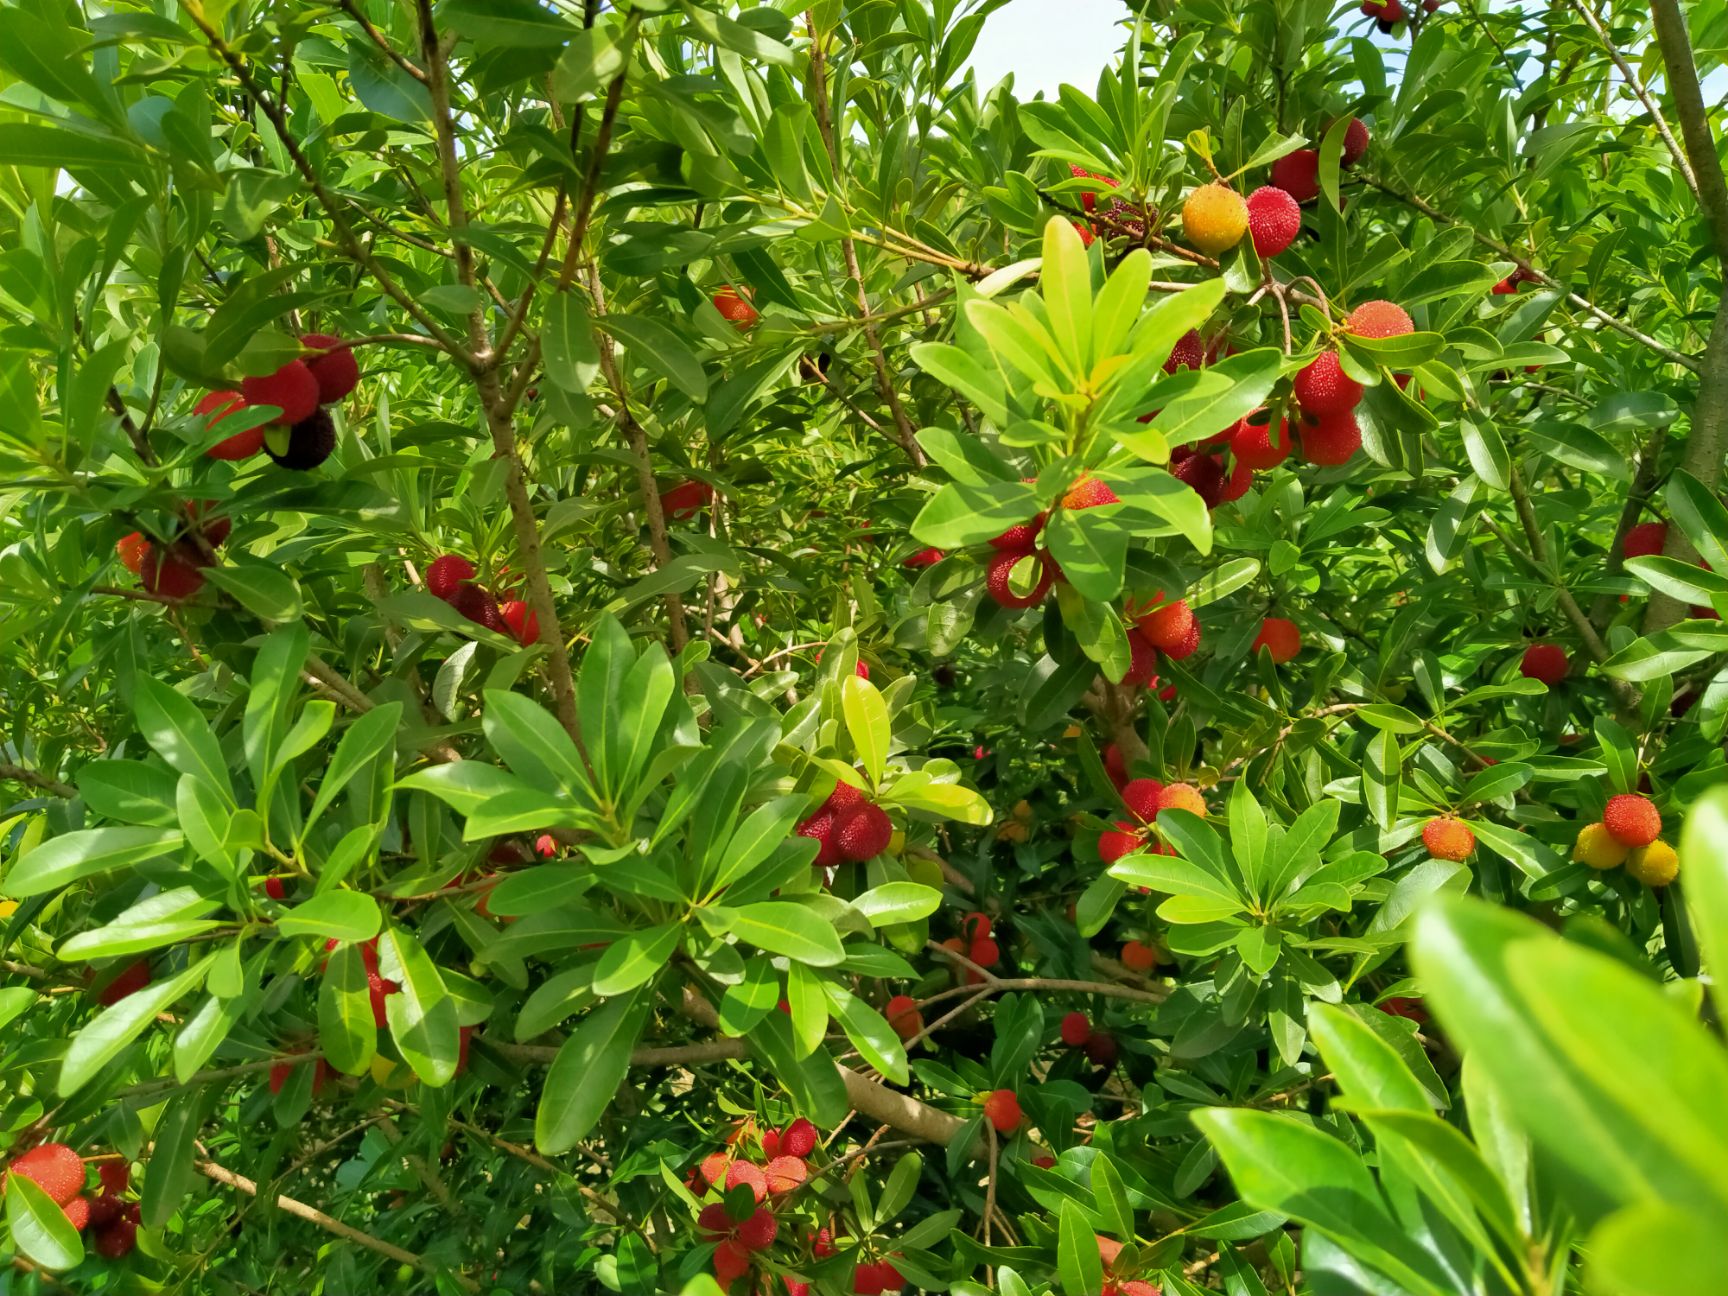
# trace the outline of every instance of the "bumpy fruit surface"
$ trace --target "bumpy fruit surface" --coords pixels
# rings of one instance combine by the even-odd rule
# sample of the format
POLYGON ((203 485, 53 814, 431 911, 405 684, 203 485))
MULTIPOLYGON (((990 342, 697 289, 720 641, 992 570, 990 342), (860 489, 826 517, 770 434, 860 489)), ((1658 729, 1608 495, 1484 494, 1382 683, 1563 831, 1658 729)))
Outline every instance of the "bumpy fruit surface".
POLYGON ((140 582, 147 592, 175 600, 189 598, 202 589, 205 579, 199 568, 182 554, 180 547, 176 547, 173 551, 165 552, 159 548, 151 547, 146 551, 139 570, 140 582))
POLYGON ((334 451, 337 439, 334 420, 327 410, 315 408, 307 417, 294 423, 288 432, 285 448, 278 452, 266 438, 264 449, 277 466, 296 471, 310 471, 322 465, 334 451))
POLYGON ((1249 228, 1256 254, 1263 259, 1274 257, 1288 248, 1300 231, 1300 209, 1295 197, 1273 184, 1254 190, 1246 200, 1249 228))
POLYGON ((1183 229, 1188 242, 1196 249, 1209 255, 1217 255, 1235 246, 1248 228, 1249 214, 1247 206, 1241 196, 1222 184, 1212 183, 1195 188, 1185 200, 1182 212, 1183 229))
POLYGON ((1347 328, 1357 336, 1372 339, 1385 339, 1408 334, 1414 331, 1413 321, 1407 312, 1395 303, 1385 300, 1371 300, 1360 305, 1352 311, 1347 320, 1347 328))
POLYGON ((1293 394, 1304 413, 1315 417, 1352 411, 1361 401, 1364 389, 1360 384, 1344 373, 1338 353, 1329 351, 1322 354, 1299 371, 1293 379, 1293 394))
POLYGON ((1346 128, 1341 149, 1341 163, 1347 167, 1354 166, 1366 153, 1370 143, 1370 133, 1367 127, 1360 119, 1352 117, 1346 128))
POLYGON ((1195 615, 1185 599, 1156 606, 1138 620, 1139 628, 1153 646, 1167 653, 1180 649, 1196 623, 1195 615))
MULTIPOLYGON (((1192 655, 1198 648, 1201 641, 1201 626, 1197 617, 1180 642, 1165 650, 1166 656, 1173 660, 1183 660, 1192 655)), ((1167 694, 1171 691, 1167 690, 1159 695, 1168 700, 1167 694)))
MULTIPOLYGON (((263 425, 231 435, 206 450, 207 457, 223 460, 241 460, 256 454, 263 447, 265 434, 263 425)), ((206 423, 206 429, 212 429, 228 415, 245 407, 246 403, 241 391, 224 390, 209 393, 196 404, 194 412, 201 415, 210 415, 206 423)))
POLYGON ((1082 1047, 1091 1036, 1091 1024, 1088 1016, 1083 1012, 1075 1011, 1066 1014, 1061 1020, 1059 1034, 1063 1044, 1070 1047, 1082 1047))
POLYGON ((1134 817, 1144 823, 1154 822, 1160 806, 1163 786, 1158 780, 1142 778, 1129 781, 1121 790, 1121 796, 1125 806, 1134 817))
POLYGON ((1204 344, 1197 330, 1189 330, 1178 339, 1163 366, 1165 373, 1173 373, 1179 369, 1200 369, 1204 362, 1204 344))
POLYGON ((806 1159, 814 1151, 817 1141, 817 1130, 811 1122, 804 1118, 798 1118, 785 1128, 780 1137, 781 1150, 783 1154, 806 1159))
POLYGON ((1610 798, 1605 808, 1602 822, 1613 838, 1625 846, 1633 848, 1647 847, 1656 840, 1661 830, 1661 817, 1654 804, 1647 798, 1634 794, 1621 794, 1610 798))
POLYGON ((1175 783, 1164 786, 1159 797, 1159 807, 1161 812, 1167 810, 1183 810, 1204 818, 1207 812, 1205 801, 1200 791, 1192 785, 1184 783, 1175 783))
POLYGON ((1036 606, 1044 600, 1055 580, 1051 561, 1041 552, 1032 554, 1031 558, 1039 574, 1037 584, 1026 595, 1018 595, 1013 592, 1011 577, 1016 566, 1026 555, 1010 551, 1005 551, 995 555, 986 567, 986 590, 992 600, 1002 607, 1019 610, 1036 606))
POLYGON ((149 541, 139 532, 134 531, 125 536, 116 543, 116 553, 122 565, 135 574, 139 574, 144 563, 152 547, 149 541))
POLYGON ((94 1249, 98 1255, 106 1259, 116 1260, 124 1258, 135 1248, 139 1214, 136 1204, 129 1204, 124 1207, 120 1216, 96 1231, 94 1249))
POLYGON ((715 1277, 722 1285, 730 1283, 746 1273, 750 1266, 750 1252, 736 1239, 729 1239, 718 1243, 712 1257, 715 1277))
POLYGON ((1525 650, 1520 666, 1520 674, 1550 686, 1560 683, 1568 673, 1569 662, 1567 654, 1559 646, 1551 644, 1534 644, 1525 650))
POLYGON ((1096 1066, 1109 1067, 1115 1064, 1119 1051, 1119 1046, 1115 1036, 1108 1032, 1097 1032, 1092 1034, 1086 1042, 1084 1048, 1089 1060, 1096 1066))
POLYGON ((998 1089, 989 1094, 983 1102, 984 1114, 998 1133, 1010 1136, 1020 1127, 1023 1117, 1017 1097, 1013 1091, 1008 1089, 998 1089))
POLYGON ((1268 617, 1263 622, 1262 626, 1251 647, 1251 652, 1256 655, 1263 646, 1268 650, 1275 664, 1284 664, 1298 655, 1301 649, 1300 631, 1293 621, 1284 618, 1268 617))
POLYGON ((1276 160, 1270 170, 1271 184, 1285 191, 1300 203, 1314 200, 1319 195, 1319 152, 1313 149, 1298 149, 1276 160))
POLYGON ((501 634, 508 633, 497 601, 491 593, 474 582, 463 582, 449 600, 450 606, 470 621, 501 634))
POLYGON ((738 1243, 750 1251, 762 1250, 772 1245, 778 1231, 777 1221, 771 1210, 759 1209, 738 1227, 736 1236, 738 1243))
POLYGON ((743 297, 733 285, 726 285, 715 292, 712 303, 721 316, 741 329, 747 329, 758 321, 759 313, 750 302, 743 297))
POLYGON ((274 406, 280 411, 273 421, 279 424, 297 424, 310 417, 319 406, 319 385, 310 368, 301 360, 291 360, 269 375, 247 377, 242 380, 241 392, 248 406, 274 406))
POLYGON ((1656 839, 1647 846, 1632 850, 1626 860, 1626 871, 1637 880, 1653 888, 1665 887, 1674 881, 1679 871, 1679 861, 1677 853, 1668 843, 1656 839))
POLYGON ((911 569, 923 569, 934 565, 942 560, 946 552, 936 547, 926 547, 902 559, 902 566, 911 569))
POLYGON ((1119 502, 1118 498, 1112 489, 1100 479, 1087 475, 1078 479, 1063 497, 1062 507, 1072 510, 1081 510, 1119 502))
POLYGON ((889 1000, 884 1008, 884 1016, 895 1033, 903 1040, 910 1040, 922 1031, 924 1023, 916 1000, 906 995, 896 995, 889 1000))
POLYGON ((824 806, 798 824, 795 830, 796 834, 816 841, 819 845, 819 851, 813 862, 813 867, 832 868, 844 861, 834 838, 836 814, 824 806))
POLYGON ((835 842, 843 857, 854 862, 863 862, 874 858, 887 850, 893 833, 892 821, 881 808, 873 804, 865 804, 853 808, 837 821, 835 831, 835 842))
POLYGON ((1101 834, 1098 847, 1101 860, 1108 865, 1141 848, 1143 844, 1140 829, 1127 821, 1116 821, 1115 827, 1101 834))
POLYGON ((1124 944, 1121 953, 1121 961, 1125 967, 1136 972, 1144 972, 1153 968, 1158 963, 1158 956, 1153 948, 1137 940, 1130 940, 1124 944))
POLYGON ((1190 453, 1178 459, 1174 454, 1169 470, 1173 476, 1182 481, 1197 493, 1208 510, 1214 509, 1224 500, 1225 486, 1225 473, 1221 462, 1210 454, 1190 453))
POLYGON ((1572 856, 1573 862, 1581 862, 1594 869, 1605 870, 1617 867, 1624 863, 1631 848, 1618 841, 1603 823, 1598 822, 1585 825, 1580 831, 1575 841, 1572 856))
POLYGON ((1622 549, 1623 557, 1628 559, 1636 557, 1659 555, 1665 547, 1668 531, 1667 523, 1660 522, 1645 522, 1632 527, 1625 536, 1622 549))
POLYGON ((782 1196, 801 1187, 808 1180, 808 1168, 801 1158, 788 1155, 779 1155, 770 1160, 764 1169, 770 1196, 782 1196))
POLYGON ((1324 467, 1340 466, 1350 461, 1361 447, 1362 438, 1361 429, 1352 411, 1346 410, 1339 413, 1325 415, 1311 422, 1303 422, 1300 433, 1300 446, 1304 459, 1311 464, 1324 467))
POLYGON ((734 1160, 728 1168, 725 1188, 729 1192, 741 1186, 748 1187, 759 1204, 767 1197, 767 1184, 766 1177, 761 1168, 743 1160, 734 1160))
POLYGON ((15 1158, 8 1167, 8 1173, 32 1180, 58 1205, 63 1207, 82 1192, 85 1179, 83 1162, 75 1150, 63 1143, 47 1143, 35 1147, 15 1158))
POLYGON ((1277 444, 1273 445, 1273 432, 1270 420, 1258 423, 1245 419, 1238 423, 1231 436, 1230 444, 1231 452, 1237 464, 1256 471, 1271 469, 1284 461, 1290 453, 1292 434, 1287 420, 1280 420, 1277 444))
POLYGON ((458 555, 446 554, 434 560, 427 568, 425 574, 425 584, 428 591, 441 600, 449 601, 463 583, 473 580, 476 574, 475 566, 467 559, 458 555))
POLYGON ((1462 861, 1472 853, 1476 844, 1476 838, 1472 830, 1460 820, 1450 817, 1442 817, 1431 820, 1424 825, 1422 832, 1423 844, 1433 858, 1451 861, 1462 861))
POLYGON ((342 345, 342 340, 333 334, 311 333, 300 337, 302 346, 325 353, 305 360, 306 365, 318 384, 318 404, 327 405, 343 399, 354 390, 359 380, 359 367, 353 349, 342 345))

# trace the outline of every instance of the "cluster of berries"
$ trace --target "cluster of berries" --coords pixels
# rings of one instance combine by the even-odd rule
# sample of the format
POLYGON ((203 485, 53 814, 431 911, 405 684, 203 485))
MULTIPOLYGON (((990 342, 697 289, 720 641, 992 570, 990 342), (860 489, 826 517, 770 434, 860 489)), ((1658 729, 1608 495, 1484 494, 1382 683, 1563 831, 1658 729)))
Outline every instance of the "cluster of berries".
POLYGON ((1059 1033, 1062 1043, 1071 1048, 1081 1049, 1095 1065, 1106 1067, 1113 1066, 1118 1056, 1118 1042, 1110 1032, 1095 1030, 1086 1012, 1074 1011, 1066 1014, 1060 1022, 1059 1033))
POLYGON ((1165 810, 1182 810, 1204 817, 1208 811, 1203 796, 1193 785, 1184 783, 1163 784, 1151 778, 1138 778, 1127 781, 1119 791, 1130 818, 1115 820, 1113 827, 1101 835, 1098 846, 1100 857, 1107 866, 1129 854, 1151 848, 1161 854, 1176 854, 1174 848, 1167 843, 1154 846, 1156 840, 1155 823, 1158 815, 1165 810))
POLYGON ((48 1143, 37 1146, 15 1158, 7 1168, 8 1178, 15 1176, 35 1182, 63 1212, 76 1231, 91 1230, 93 1251, 107 1259, 121 1259, 134 1249, 140 1217, 138 1204, 124 1200, 129 1189, 130 1165, 124 1160, 102 1161, 97 1168, 100 1190, 94 1197, 86 1192, 85 1164, 75 1150, 64 1143, 48 1143))
POLYGON ((1619 794, 1608 799, 1601 821, 1586 825, 1577 835, 1572 858, 1594 869, 1605 870, 1623 865, 1632 877, 1650 887, 1661 888, 1673 883, 1679 872, 1679 858, 1673 847, 1660 839, 1661 816, 1653 802, 1639 794, 1619 794))
MULTIPOLYGON (((808 1159, 818 1143, 816 1127, 799 1117, 781 1130, 761 1132, 762 1164, 740 1156, 736 1148, 747 1137, 756 1137, 753 1122, 735 1132, 727 1150, 714 1152, 705 1158, 686 1180, 686 1187, 695 1195, 718 1193, 723 1199, 702 1206, 696 1227, 704 1240, 716 1243, 712 1259, 715 1277, 723 1289, 751 1270, 754 1253, 769 1249, 780 1234, 780 1221, 775 1211, 809 1178, 808 1159), (748 1188, 748 1199, 741 1191, 748 1188)), ((808 1292, 808 1285, 787 1281, 793 1296, 808 1292)))
POLYGON ((351 347, 333 335, 312 332, 299 339, 311 356, 290 361, 268 375, 243 378, 240 389, 210 392, 196 405, 194 413, 210 416, 206 428, 213 431, 223 419, 242 409, 271 405, 280 412, 269 423, 229 436, 211 447, 206 454, 217 459, 242 460, 264 451, 278 466, 304 471, 320 466, 333 451, 337 433, 328 407, 347 396, 358 385, 359 369, 351 347), (283 432, 270 433, 269 427, 287 429, 283 432))
MULTIPOLYGON (((1381 34, 1390 34, 1407 16, 1403 3, 1399 0, 1363 0, 1359 7, 1360 14, 1374 19, 1381 34)), ((1421 7, 1424 13, 1431 14, 1439 10, 1442 0, 1422 0, 1421 7)))
POLYGON ((458 555, 446 554, 434 560, 426 570, 425 583, 427 591, 451 606, 469 620, 486 628, 513 638, 520 644, 528 645, 538 641, 540 628, 537 615, 524 600, 510 599, 501 603, 492 593, 475 581, 476 569, 472 562, 458 555))
MULTIPOLYGON (((942 947, 965 958, 977 967, 989 970, 997 967, 1001 957, 1000 945, 993 937, 993 922, 987 915, 980 912, 972 912, 965 915, 961 924, 962 935, 948 938, 941 942, 942 947)), ((961 984, 980 984, 985 979, 976 971, 956 965, 961 984)))
POLYGON ((893 825, 886 812, 869 800, 862 789, 841 780, 813 814, 798 824, 796 834, 818 841, 819 847, 813 866, 830 870, 845 862, 863 863, 886 851, 892 839, 893 825))
MULTIPOLYGON (((1662 555, 1668 538, 1669 528, 1666 522, 1656 521, 1636 524, 1629 529, 1624 538, 1621 551, 1623 559, 1662 555)), ((1689 615, 1695 619, 1720 619, 1720 615, 1713 607, 1694 605, 1689 608, 1689 615)), ((1696 564, 1704 570, 1712 570, 1710 564, 1700 557, 1696 564)), ((1626 601, 1624 594, 1620 601, 1626 601)))
POLYGON ((231 533, 232 524, 229 518, 210 515, 214 502, 205 501, 182 504, 182 517, 172 538, 164 545, 155 545, 140 532, 133 531, 116 542, 116 553, 122 565, 139 577, 141 586, 151 594, 178 601, 195 595, 205 584, 203 569, 214 565, 214 551, 222 546, 231 533))
MULTIPOLYGON (((1157 689, 1160 680, 1156 672, 1159 654, 1176 661, 1184 660, 1197 650, 1201 641, 1201 624, 1185 599, 1166 603, 1160 590, 1145 608, 1130 605, 1126 614, 1130 624, 1126 633, 1130 654, 1130 665, 1122 681, 1124 685, 1157 689)), ((1166 686, 1159 695, 1168 702, 1175 697, 1175 686, 1166 686)))

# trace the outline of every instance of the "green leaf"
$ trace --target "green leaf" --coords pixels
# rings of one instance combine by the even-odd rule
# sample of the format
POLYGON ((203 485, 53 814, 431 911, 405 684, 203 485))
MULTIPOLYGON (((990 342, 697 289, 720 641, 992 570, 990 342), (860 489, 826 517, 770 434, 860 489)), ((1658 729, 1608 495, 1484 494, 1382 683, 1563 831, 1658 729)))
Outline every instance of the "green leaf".
POLYGON ((1664 496, 1674 520, 1714 571, 1728 573, 1728 509, 1692 475, 1683 469, 1676 469, 1669 477, 1664 496))
POLYGON ((78 770, 77 785, 81 796, 92 811, 104 818, 131 824, 170 828, 177 823, 176 778, 172 772, 150 763, 123 759, 105 759, 91 762, 78 770))
POLYGON ((316 895, 311 899, 289 910, 277 919, 277 931, 285 937, 314 936, 345 942, 366 941, 377 935, 381 929, 382 917, 377 901, 371 895, 349 890, 331 890, 316 895))
POLYGON ((881 1014, 850 992, 828 981, 822 981, 821 986, 831 1008, 847 1036, 867 1063, 891 1083, 902 1086, 909 1082, 909 1068, 903 1042, 881 1014))
POLYGON ((1380 730, 1368 744, 1368 758, 1362 767, 1364 795, 1370 812, 1381 828, 1389 828, 1396 818, 1402 780, 1401 772, 1402 758, 1396 736, 1390 730, 1380 730))
POLYGON ((197 1136, 202 1122, 204 1091, 193 1090, 170 1099, 154 1127, 150 1154, 146 1160, 141 1195, 142 1224, 147 1228, 160 1230, 166 1226, 190 1190, 197 1176, 194 1164, 197 1136))
POLYGON ((1706 1216, 1688 1203, 1644 1203, 1615 1213, 1594 1230, 1586 1247, 1588 1290, 1607 1296, 1718 1296, 1728 1265, 1728 1224, 1721 1216, 1706 1216))
POLYGON ((558 1155, 572 1149, 598 1122, 628 1074, 631 1053, 647 1019, 653 997, 646 995, 631 995, 610 1000, 586 1017, 559 1049, 546 1075, 535 1117, 535 1146, 545 1155, 558 1155))
POLYGON ((1040 498, 1034 485, 1019 482, 992 481, 981 483, 952 482, 944 485, 925 503, 911 527, 912 534, 921 543, 945 549, 961 548, 985 542, 1011 527, 1031 520, 1041 509, 1040 498))
POLYGON ((1353 1014, 1341 1008, 1316 1001, 1309 1007, 1309 1028, 1324 1061, 1333 1074, 1342 1093, 1356 1105, 1427 1113, 1431 1110, 1427 1094, 1394 1050, 1353 1014))
MULTIPOLYGON (((910 347, 911 359, 926 372, 971 401, 990 423, 1000 428, 1007 424, 1008 418, 1003 380, 999 372, 991 371, 970 353, 957 346, 947 343, 923 342, 910 347)), ((920 434, 921 444, 931 429, 925 429, 920 434)))
POLYGON ((1065 1296, 1099 1296, 1103 1288, 1103 1269, 1102 1260, 1094 1231, 1079 1205, 1072 1200, 1063 1200, 1059 1212, 1058 1277, 1065 1296))
POLYGON ((853 675, 841 680, 842 710, 854 751, 873 784, 881 780, 892 738, 892 729, 886 705, 879 690, 867 679, 853 675))
MULTIPOLYGON (((1711 969, 1728 969, 1728 787, 1711 789, 1695 802, 1684 823, 1679 843, 1680 870, 1685 886, 1685 898, 1702 951, 1704 966, 1711 969)), ((1728 1019, 1728 977, 1713 974, 1709 983, 1719 1019, 1728 1019)))
POLYGON ((442 0, 437 9, 437 19, 441 26, 471 40, 482 49, 505 47, 541 48, 550 45, 560 45, 578 35, 581 30, 555 11, 544 7, 532 0, 442 0))
POLYGON ((227 768, 215 736, 193 702, 170 687, 145 674, 134 681, 134 710, 139 729, 150 746, 180 773, 194 775, 218 790, 232 803, 233 791, 227 768))
POLYGON ((12 1243, 24 1257, 51 1273, 71 1269, 83 1263, 84 1251, 79 1234, 60 1206, 33 1180, 17 1175, 6 1175, 7 1220, 12 1243))
POLYGON ((708 399, 708 381, 700 361, 686 343, 665 324, 646 316, 610 315, 597 322, 627 348, 634 359, 663 376, 693 401, 699 403, 708 399))
POLYGON ((68 130, 38 122, 0 122, 0 164, 14 166, 36 166, 77 171, 89 168, 126 174, 145 171, 150 163, 150 153, 139 145, 138 141, 68 130))
POLYGON ((303 840, 343 788, 375 759, 392 750, 401 718, 402 703, 392 702, 378 706, 360 716, 344 734, 319 782, 318 789, 301 835, 303 840))
POLYGON ((542 707, 525 697, 503 690, 489 689, 484 692, 486 708, 481 722, 489 743, 519 777, 538 790, 576 795, 586 792, 590 783, 574 743, 554 718, 542 707))
POLYGON ((633 990, 649 980, 667 965, 678 946, 682 928, 679 923, 666 923, 638 931, 631 931, 609 945, 594 969, 592 987, 595 994, 606 998, 633 990))
POLYGON ((5 894, 20 899, 54 891, 80 879, 127 868, 177 852, 185 843, 180 832, 140 827, 110 827, 69 833, 44 842, 23 856, 5 877, 5 894))
POLYGON ((177 783, 176 794, 177 815, 187 840, 199 857, 227 876, 233 876, 239 869, 234 851, 227 844, 233 816, 222 796, 204 780, 192 774, 183 774, 177 783))
POLYGON ((429 1085, 442 1086, 455 1074, 459 1048, 456 1008, 437 969, 412 933, 397 926, 384 930, 379 943, 380 967, 386 978, 396 980, 400 991, 385 996, 386 1016, 393 1040, 416 1075, 429 1085))
POLYGON ((353 1076, 365 1074, 375 1054, 377 1038, 376 1016, 371 1003, 368 978, 360 948, 351 944, 343 944, 330 954, 321 978, 318 1007, 319 1041, 324 1057, 338 1072, 353 1076))
POLYGON ((1122 591, 1129 536, 1119 523, 1107 518, 1099 519, 1092 510, 1078 511, 1062 509, 1054 511, 1044 532, 1045 542, 1067 581, 1086 599, 1102 602, 1115 599, 1122 591))
POLYGON ((399 780, 395 785, 398 789, 430 792, 466 819, 492 799, 514 793, 532 792, 530 785, 505 770, 481 761, 462 760, 428 767, 399 780))
POLYGON ((742 881, 761 865, 768 861, 786 840, 803 814, 808 799, 801 796, 785 796, 769 801, 754 811, 739 825, 720 853, 721 866, 711 886, 712 893, 718 893, 734 883, 742 881))
POLYGON ((212 957, 207 956, 175 977, 146 986, 104 1009, 71 1039, 63 1060, 58 1082, 58 1093, 69 1098, 92 1080, 149 1026, 164 1009, 202 982, 212 963, 212 957))
POLYGON ((845 959, 844 949, 832 926, 808 906, 786 901, 765 901, 732 909, 713 908, 703 911, 705 920, 710 919, 745 943, 817 967, 836 966, 845 959))
POLYGON ((1276 349, 1264 348, 1230 356, 1203 371, 1205 380, 1196 384, 1189 395, 1179 396, 1163 406, 1149 426, 1147 435, 1125 432, 1116 436, 1125 447, 1151 462, 1160 462, 1165 448, 1194 443, 1224 430, 1262 406, 1284 371, 1285 357, 1276 349))
POLYGON ((852 906, 866 917, 874 927, 917 921, 934 913, 941 905, 941 892, 933 887, 907 881, 885 883, 859 895, 851 901, 852 906))
POLYGON ((279 568, 258 562, 208 567, 203 572, 209 581, 230 595, 248 611, 268 622, 285 623, 297 621, 303 615, 304 607, 299 587, 293 577, 279 568))
POLYGON ((1068 359, 1068 367, 1076 373, 1085 372, 1092 362, 1092 316, 1093 302, 1090 262, 1079 234, 1068 219, 1059 215, 1050 217, 1044 229, 1041 289, 1052 333, 1068 359))

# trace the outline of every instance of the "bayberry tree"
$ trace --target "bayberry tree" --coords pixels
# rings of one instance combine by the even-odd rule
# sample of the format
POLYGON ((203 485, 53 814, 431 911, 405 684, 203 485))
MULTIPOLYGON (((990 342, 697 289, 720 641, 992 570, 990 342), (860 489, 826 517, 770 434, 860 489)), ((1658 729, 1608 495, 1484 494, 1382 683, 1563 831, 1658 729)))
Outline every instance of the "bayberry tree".
POLYGON ((1714 1037, 1728 955, 1728 630, 1728 324, 1720 323, 1728 213, 1716 126, 1728 17, 1708 4, 1142 3, 1124 8, 1122 54, 1091 85, 1028 101, 965 70, 997 0, 734 5, 708 0, 0 0, 0 1106, 6 1291, 667 1292, 1312 1296, 1716 1296, 1728 1267, 1728 1057, 1714 1037))

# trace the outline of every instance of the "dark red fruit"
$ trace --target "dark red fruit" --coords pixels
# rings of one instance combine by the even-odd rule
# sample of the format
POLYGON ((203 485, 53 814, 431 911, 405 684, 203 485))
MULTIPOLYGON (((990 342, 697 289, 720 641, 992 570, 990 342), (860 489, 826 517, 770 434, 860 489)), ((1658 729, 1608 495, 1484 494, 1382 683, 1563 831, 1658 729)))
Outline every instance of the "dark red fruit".
POLYGON ((334 421, 328 410, 316 408, 307 417, 294 423, 289 432, 287 448, 279 455, 266 442, 265 451, 279 467, 297 471, 309 471, 322 465, 334 451, 337 439, 334 421))
POLYGON ((319 406, 319 385, 307 363, 293 359, 271 374, 243 378, 241 386, 242 395, 249 406, 274 406, 280 411, 272 422, 293 425, 308 419, 319 406))
POLYGON ((881 808, 873 804, 864 804, 849 811, 836 823, 834 840, 843 858, 855 862, 863 862, 882 854, 889 846, 893 831, 892 821, 881 808))
POLYGON ((501 634, 507 633, 507 628, 496 600, 486 589, 471 581, 460 585, 448 601, 453 608, 470 621, 501 634))
POLYGON ((461 584, 472 580, 476 574, 476 569, 470 561, 458 555, 448 554, 435 559, 428 567, 425 574, 425 584, 428 591, 438 598, 449 601, 461 584))
POLYGON ((341 339, 333 335, 317 333, 300 336, 301 345, 326 353, 304 361, 318 385, 318 404, 327 405, 342 399, 354 390, 359 380, 359 368, 353 349, 343 345, 341 339))
POLYGON ((1318 196, 1319 152, 1312 149, 1299 149, 1276 160, 1270 170, 1271 184, 1283 190, 1300 203, 1310 201, 1318 196))
POLYGON ((1067 1014, 1061 1020, 1059 1031, 1062 1043, 1070 1047, 1083 1047, 1091 1035, 1091 1026, 1089 1018, 1084 1012, 1075 1011, 1067 1014))

